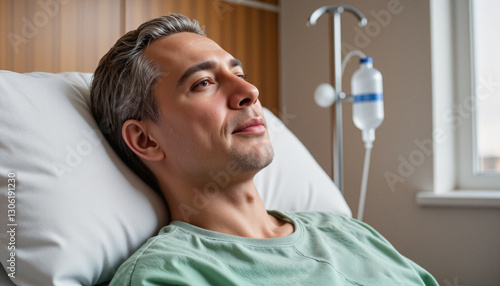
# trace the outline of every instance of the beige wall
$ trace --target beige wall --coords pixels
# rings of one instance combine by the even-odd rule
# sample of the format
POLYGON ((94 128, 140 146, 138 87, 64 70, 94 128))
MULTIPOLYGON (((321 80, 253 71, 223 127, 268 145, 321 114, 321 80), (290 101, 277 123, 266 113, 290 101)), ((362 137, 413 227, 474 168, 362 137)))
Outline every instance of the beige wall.
MULTIPOLYGON (((500 285, 500 217, 498 209, 466 208, 424 208, 417 205, 415 196, 420 191, 431 191, 433 187, 433 156, 430 152, 404 181, 396 183, 393 191, 384 177, 386 171, 397 174, 402 160, 406 160, 419 149, 415 141, 424 141, 432 138, 432 93, 430 15, 429 1, 393 0, 364 1, 360 0, 339 1, 335 0, 280 0, 282 10, 280 15, 281 67, 281 109, 289 128, 301 139, 327 172, 331 174, 331 111, 316 107, 312 96, 315 88, 319 83, 330 81, 330 22, 327 16, 323 16, 315 27, 306 27, 305 23, 311 12, 322 5, 339 5, 346 4, 358 8, 368 19, 370 28, 357 28, 354 16, 348 13, 342 14, 342 40, 346 48, 356 47, 374 58, 374 66, 382 72, 384 79, 385 120, 377 130, 372 156, 364 220, 384 235, 404 254, 434 274, 441 285, 500 285)), ((355 128, 352 122, 351 103, 345 103, 344 108, 344 178, 346 200, 356 214, 364 155, 360 131, 355 128)), ((343 81, 344 91, 350 91, 350 79, 357 66, 357 57, 348 64, 343 81)))

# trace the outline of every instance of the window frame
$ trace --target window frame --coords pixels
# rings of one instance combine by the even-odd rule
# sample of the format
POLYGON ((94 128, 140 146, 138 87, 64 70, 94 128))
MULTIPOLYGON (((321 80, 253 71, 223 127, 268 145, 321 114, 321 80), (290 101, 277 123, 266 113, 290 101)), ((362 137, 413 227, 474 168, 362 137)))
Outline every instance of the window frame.
POLYGON ((430 1, 431 41, 433 139, 433 190, 417 193, 417 203, 422 206, 465 207, 473 207, 500 208, 500 176, 493 176, 485 175, 473 176, 473 144, 472 135, 473 113, 466 110, 472 111, 472 95, 474 84, 472 74, 472 63, 471 27, 470 14, 471 0, 459 1, 447 0, 442 1, 430 1), (460 107, 467 112, 460 113, 460 107))

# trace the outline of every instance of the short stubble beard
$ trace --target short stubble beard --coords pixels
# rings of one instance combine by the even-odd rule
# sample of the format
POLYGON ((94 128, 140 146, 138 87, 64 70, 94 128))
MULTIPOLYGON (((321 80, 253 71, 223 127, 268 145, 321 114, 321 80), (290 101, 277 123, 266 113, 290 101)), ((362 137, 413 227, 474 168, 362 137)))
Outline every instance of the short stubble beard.
POLYGON ((254 153, 245 153, 245 154, 233 149, 230 151, 230 155, 231 159, 238 163, 242 171, 251 171, 260 170, 268 166, 273 160, 274 156, 274 152, 270 141, 263 146, 258 149, 258 154, 254 153))

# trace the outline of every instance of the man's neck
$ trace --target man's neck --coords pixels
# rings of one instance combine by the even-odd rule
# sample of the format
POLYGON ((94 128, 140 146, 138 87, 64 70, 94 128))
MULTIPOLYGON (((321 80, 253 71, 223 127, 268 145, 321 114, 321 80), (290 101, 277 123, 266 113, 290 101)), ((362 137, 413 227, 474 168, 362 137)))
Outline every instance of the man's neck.
POLYGON ((271 238, 287 236, 293 233, 293 225, 269 215, 255 186, 252 180, 241 182, 229 185, 222 190, 216 191, 216 189, 204 188, 193 186, 184 186, 184 192, 176 192, 176 195, 166 194, 167 201, 170 207, 172 220, 180 220, 205 229, 227 234, 245 237, 256 238, 271 238))

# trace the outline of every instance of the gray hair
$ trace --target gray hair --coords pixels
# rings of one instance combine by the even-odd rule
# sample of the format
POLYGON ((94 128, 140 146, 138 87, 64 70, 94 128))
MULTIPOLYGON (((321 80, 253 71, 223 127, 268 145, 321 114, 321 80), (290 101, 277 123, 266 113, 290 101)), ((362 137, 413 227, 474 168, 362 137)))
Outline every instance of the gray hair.
POLYGON ((153 86, 161 74, 159 66, 144 56, 144 50, 151 42, 169 35, 182 32, 190 32, 206 36, 203 29, 196 20, 191 20, 184 15, 176 14, 165 15, 148 21, 139 26, 137 30, 133 30, 122 36, 101 60, 94 74, 91 89, 91 108, 94 117, 106 139, 126 164, 134 171, 150 186, 156 191, 161 193, 154 175, 131 149, 127 145, 122 136, 122 127, 124 122, 129 119, 149 119, 157 123, 160 117, 152 91, 153 86))

